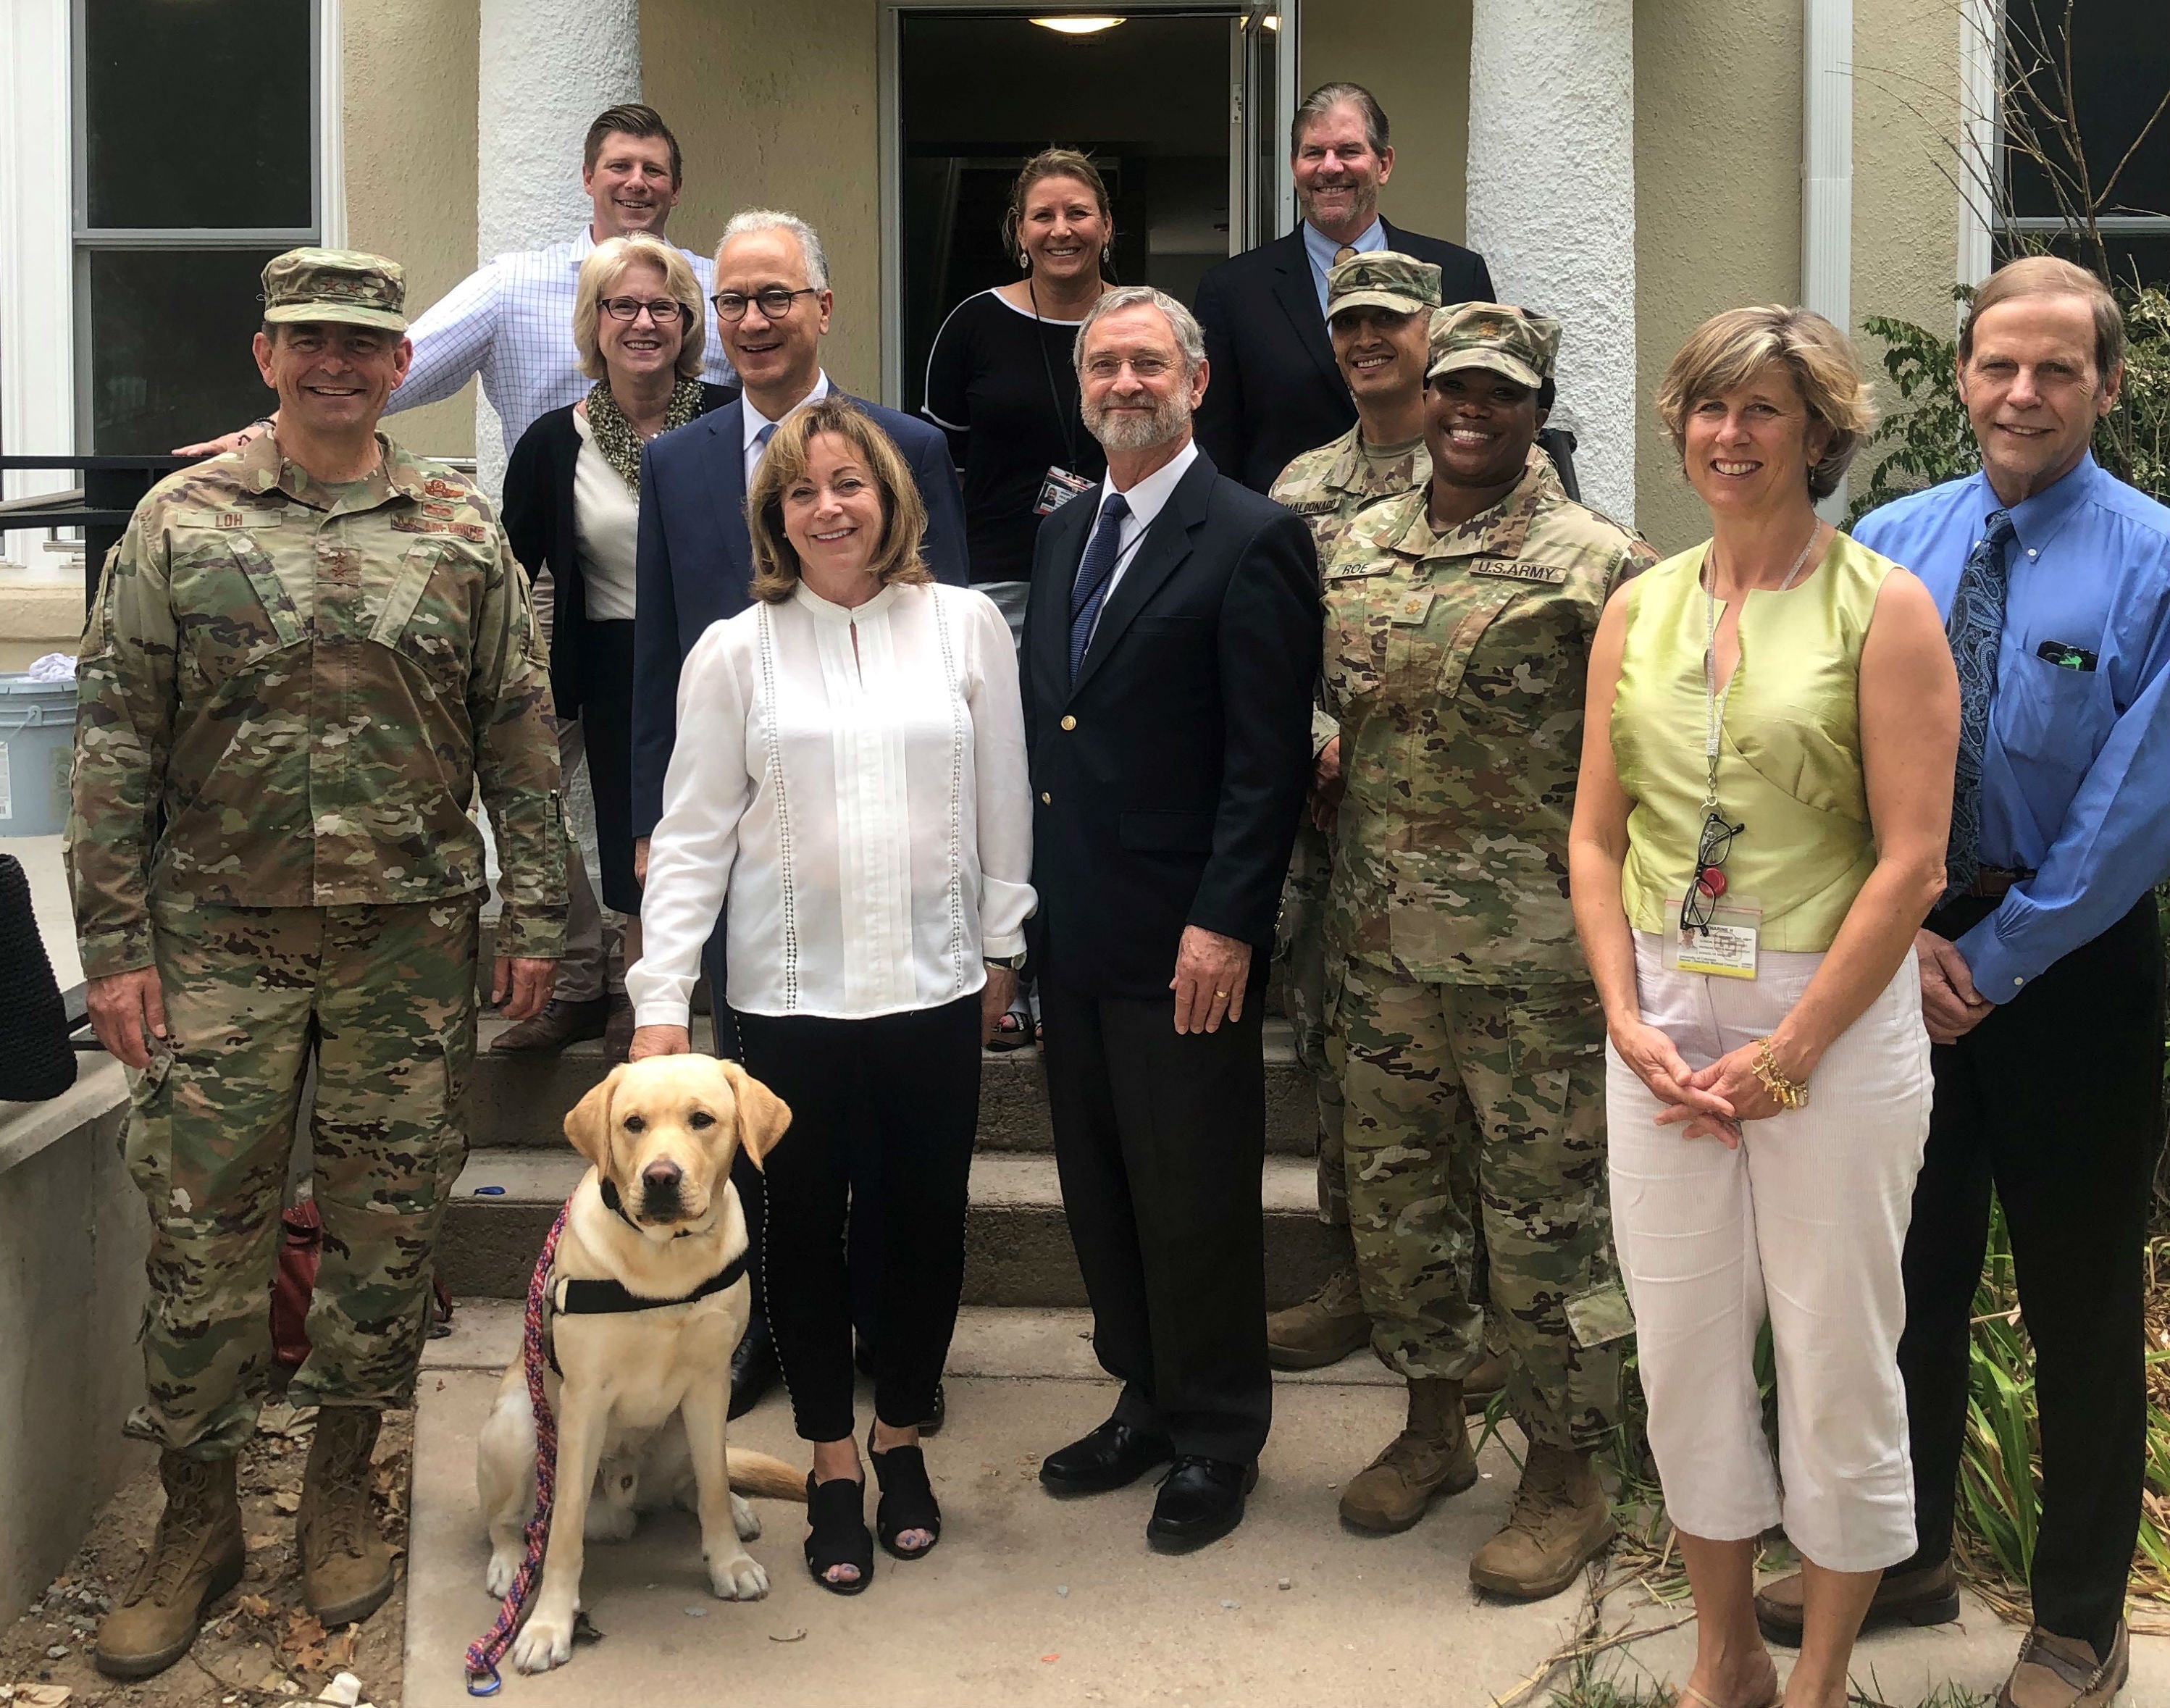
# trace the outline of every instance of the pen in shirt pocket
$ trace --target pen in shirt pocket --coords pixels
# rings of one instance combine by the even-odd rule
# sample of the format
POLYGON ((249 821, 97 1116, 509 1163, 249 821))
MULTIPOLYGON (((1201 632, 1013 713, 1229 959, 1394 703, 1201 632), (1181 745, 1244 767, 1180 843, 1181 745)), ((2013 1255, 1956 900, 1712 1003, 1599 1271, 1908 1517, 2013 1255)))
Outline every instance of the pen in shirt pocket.
POLYGON ((2098 655, 2092 651, 2056 640, 2047 640, 2036 650, 2038 657, 2057 667, 2080 672, 2094 672, 2098 666, 2098 655))

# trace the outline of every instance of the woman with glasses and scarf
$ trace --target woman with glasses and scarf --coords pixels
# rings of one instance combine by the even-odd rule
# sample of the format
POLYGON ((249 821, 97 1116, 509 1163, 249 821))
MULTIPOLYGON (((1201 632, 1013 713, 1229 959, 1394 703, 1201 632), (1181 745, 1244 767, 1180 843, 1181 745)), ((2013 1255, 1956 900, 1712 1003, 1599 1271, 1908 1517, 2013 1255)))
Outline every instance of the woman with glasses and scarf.
MULTIPOLYGON (((623 963, 638 960, 640 893, 633 868, 631 803, 631 717, 639 463, 645 442, 733 399, 736 392, 701 380, 706 320, 699 285, 681 252, 651 236, 638 233, 596 244, 578 275, 573 330, 581 372, 596 382, 584 399, 540 416, 519 440, 507 463, 502 514, 510 546, 537 587, 537 604, 548 645, 563 763, 569 774, 585 751, 595 803, 602 904, 626 917, 623 963)), ((629 1005, 611 1003, 609 1057, 622 1062, 633 1031, 629 1005)), ((575 915, 596 897, 583 877, 574 884, 575 915)), ((595 1031, 561 1024, 562 1042, 595 1031)), ((583 935, 579 917, 569 921, 571 942, 583 935)))
POLYGON ((1713 523, 1713 538, 1654 568, 1611 598, 1595 638, 1569 859, 1576 925, 1606 1012, 1610 1171, 1616 1244, 1634 1313, 1652 1447, 1697 1607, 1698 1655, 1681 1700, 1712 1708, 1764 1708, 1780 1691, 1752 1612, 1753 1564, 1761 1533, 1781 1521, 1804 1563, 1805 1629, 1788 1708, 1844 1705, 1852 1645, 1882 1569, 1915 1550, 1906 1410, 1895 1354, 1905 1315, 1901 1257, 1932 1100, 1913 940, 1942 886, 1959 711, 1956 674, 1931 595, 1911 574, 1832 530, 1813 507, 1836 490, 1873 415, 1855 354, 1838 329, 1809 311, 1760 306, 1718 314, 1690 336, 1661 383, 1657 410, 1713 523), (1754 1357, 1766 1320, 1775 1351, 1779 1427, 1777 1467, 1765 1443, 1754 1357))

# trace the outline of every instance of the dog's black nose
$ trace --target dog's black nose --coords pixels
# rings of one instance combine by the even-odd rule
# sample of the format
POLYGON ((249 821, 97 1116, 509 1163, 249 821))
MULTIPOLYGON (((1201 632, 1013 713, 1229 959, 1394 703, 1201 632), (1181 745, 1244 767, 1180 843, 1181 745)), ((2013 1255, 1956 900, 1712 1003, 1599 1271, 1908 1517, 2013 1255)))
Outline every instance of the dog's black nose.
POLYGON ((650 1164, 642 1170, 641 1179, 644 1188, 649 1192, 666 1195, 676 1193, 683 1181, 683 1171, 678 1165, 667 1160, 659 1160, 650 1164))

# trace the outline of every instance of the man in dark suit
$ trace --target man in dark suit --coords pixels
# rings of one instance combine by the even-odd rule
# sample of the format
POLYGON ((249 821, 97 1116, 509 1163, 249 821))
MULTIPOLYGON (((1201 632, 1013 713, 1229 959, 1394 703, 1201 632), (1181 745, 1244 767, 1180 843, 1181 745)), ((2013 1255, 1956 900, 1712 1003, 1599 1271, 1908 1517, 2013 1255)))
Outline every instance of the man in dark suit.
POLYGON ((1077 357, 1083 420, 1108 452, 1107 479, 1052 516, 1040 532, 1026 629, 1025 711, 1035 805, 1036 932, 1050 1094, 1064 1204, 1094 1314, 1097 1356, 1125 1385, 1109 1420, 1043 1462, 1041 1481, 1060 1495, 1116 1489, 1173 1457, 1146 1536, 1163 1551, 1196 1548, 1239 1523, 1271 1416, 1271 1386, 1263 1330, 1264 1083, 1260 1014, 1278 899, 1310 773, 1310 702, 1322 645, 1317 566, 1309 530, 1295 516, 1223 477, 1192 442, 1190 416, 1210 376, 1199 325, 1173 297, 1134 287, 1104 295, 1081 328, 1077 357))
MULTIPOLYGON (((661 815, 665 778, 676 733, 676 704, 682 661, 710 624, 746 609, 752 563, 744 496, 773 427, 797 408, 832 390, 819 356, 834 305, 820 242, 812 227, 787 213, 749 209, 729 222, 716 257, 714 308, 719 339, 740 372, 741 397, 648 444, 642 456, 636 572, 632 802, 637 875, 644 876, 649 838, 661 815)), ((963 586, 969 579, 960 494, 943 433, 922 421, 869 403, 859 404, 896 444, 913 473, 929 517, 922 551, 936 579, 963 586)), ((752 1405, 777 1373, 764 1314, 757 1307, 733 1363, 733 1416, 752 1405)), ((759 1175, 742 1155, 733 1174, 747 1214, 755 1300, 762 1298, 758 1266, 763 1223, 759 1175)), ((722 1048, 730 1048, 720 931, 711 941, 706 961, 722 1048)), ((875 1272, 858 1255, 874 1250, 872 1223, 853 1218, 854 1277, 875 1272)))
POLYGON ((1377 212, 1378 193, 1395 163, 1386 114, 1370 92, 1354 83, 1334 82, 1313 91, 1301 105, 1291 129, 1291 169, 1302 219, 1296 231, 1214 267, 1200 281, 1195 314, 1204 330, 1212 379, 1196 416, 1197 442, 1221 469, 1258 492, 1266 492, 1291 459, 1345 433, 1357 418, 1328 339, 1324 309, 1327 270, 1345 253, 1393 250, 1440 266, 1443 303, 1494 300, 1494 286, 1483 257, 1466 248, 1393 227, 1377 212))

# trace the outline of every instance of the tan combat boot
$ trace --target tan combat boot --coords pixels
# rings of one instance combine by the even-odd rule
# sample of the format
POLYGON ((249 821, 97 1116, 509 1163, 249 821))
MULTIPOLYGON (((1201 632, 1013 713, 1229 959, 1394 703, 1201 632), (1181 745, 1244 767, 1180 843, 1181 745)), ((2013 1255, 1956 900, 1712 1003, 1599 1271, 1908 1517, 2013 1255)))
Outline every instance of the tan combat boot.
POLYGON ((241 1581, 246 1561, 234 1459, 196 1460, 168 1451, 161 1454, 160 1474, 168 1497, 151 1550, 125 1595, 101 1625, 94 1658, 99 1670, 115 1679, 141 1679, 160 1673, 188 1652, 208 1607, 241 1581))
POLYGON ((1475 1554, 1470 1566, 1471 1581, 1478 1588, 1521 1600, 1553 1596, 1572 1582, 1584 1565, 1610 1543, 1615 1530, 1608 1502, 1596 1475, 1591 1453, 1531 1443, 1506 1525, 1475 1554))
POLYGON ((394 1586, 391 1552, 379 1529, 371 1506, 371 1460, 381 1416, 375 1408, 325 1405, 318 1411, 296 1523, 305 1603, 327 1628, 364 1620, 387 1599, 394 1586))
POLYGON ((1463 1379, 1465 1409, 1472 1415, 1485 1412, 1491 1400, 1506 1387, 1509 1370, 1505 1358, 1501 1354, 1487 1350, 1479 1363, 1463 1379))
POLYGON ((1279 1369, 1320 1368, 1336 1363, 1370 1343, 1371 1325, 1352 1265, 1339 1267, 1312 1297, 1289 1309, 1269 1314, 1266 1324, 1269 1364, 1279 1369))
POLYGON ((1409 1383, 1407 1427, 1366 1469, 1350 1482, 1340 1500, 1340 1516, 1347 1523, 1367 1530, 1390 1534, 1407 1529, 1419 1522, 1435 1493, 1457 1494, 1471 1486, 1479 1474, 1464 1418, 1462 1383, 1449 1379, 1412 1379, 1409 1383))

